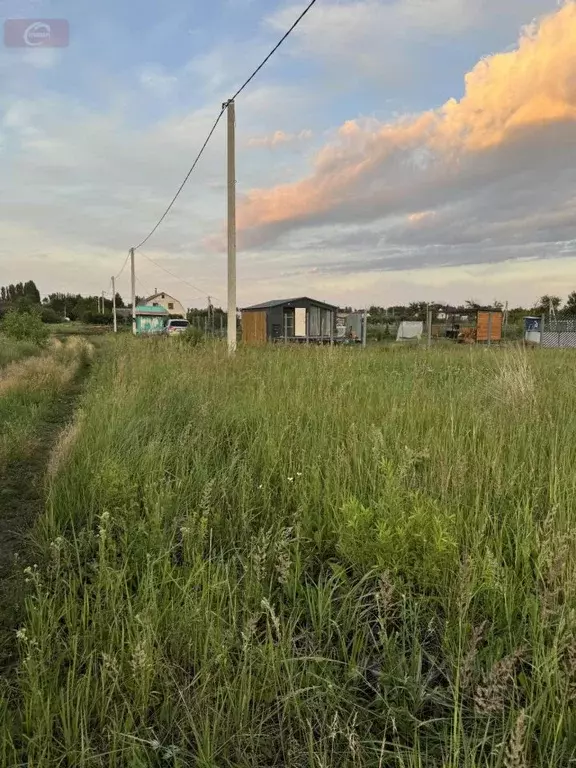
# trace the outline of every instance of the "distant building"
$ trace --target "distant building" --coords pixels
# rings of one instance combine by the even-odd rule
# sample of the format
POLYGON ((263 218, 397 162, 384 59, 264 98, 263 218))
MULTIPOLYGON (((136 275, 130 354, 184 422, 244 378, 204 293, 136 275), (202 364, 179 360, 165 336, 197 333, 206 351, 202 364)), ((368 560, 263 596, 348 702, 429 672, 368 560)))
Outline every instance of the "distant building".
MULTIPOLYGON (((141 306, 137 305, 135 310, 136 326, 136 333, 144 335, 162 333, 170 317, 169 311, 160 306, 141 306)), ((125 318, 126 322, 131 322, 132 312, 131 306, 117 309, 117 317, 125 318)))
POLYGON ((336 334, 336 315, 339 307, 306 297, 269 301, 247 307, 242 309, 242 339, 244 343, 264 343, 268 341, 312 342, 326 343, 334 339, 336 334))
POLYGON ((144 303, 148 306, 157 307, 163 307, 172 316, 176 316, 186 318, 186 312, 183 306, 179 301, 169 294, 165 292, 159 292, 146 298, 144 303))

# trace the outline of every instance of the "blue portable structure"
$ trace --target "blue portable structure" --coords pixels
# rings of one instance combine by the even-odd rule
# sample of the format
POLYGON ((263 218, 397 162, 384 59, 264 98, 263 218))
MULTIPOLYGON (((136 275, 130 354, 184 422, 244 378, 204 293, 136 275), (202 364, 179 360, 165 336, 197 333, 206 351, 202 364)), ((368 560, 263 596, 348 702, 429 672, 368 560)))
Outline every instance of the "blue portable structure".
POLYGON ((160 306, 144 306, 136 306, 136 333, 140 335, 147 334, 157 334, 162 333, 170 316, 169 311, 160 306))

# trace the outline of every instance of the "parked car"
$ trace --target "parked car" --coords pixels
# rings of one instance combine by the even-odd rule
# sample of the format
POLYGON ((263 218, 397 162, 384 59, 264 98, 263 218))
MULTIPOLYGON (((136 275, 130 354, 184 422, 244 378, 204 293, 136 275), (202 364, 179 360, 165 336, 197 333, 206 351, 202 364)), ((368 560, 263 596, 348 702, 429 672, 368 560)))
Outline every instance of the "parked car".
POLYGON ((164 329, 164 333, 169 336, 182 334, 186 331, 189 326, 189 321, 182 319, 169 319, 164 329))

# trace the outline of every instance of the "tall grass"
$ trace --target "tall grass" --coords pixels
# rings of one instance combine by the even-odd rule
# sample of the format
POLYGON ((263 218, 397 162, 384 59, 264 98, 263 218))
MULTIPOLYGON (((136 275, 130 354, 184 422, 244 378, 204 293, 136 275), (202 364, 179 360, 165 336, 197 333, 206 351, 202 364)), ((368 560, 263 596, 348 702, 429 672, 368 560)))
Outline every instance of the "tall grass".
MULTIPOLYGON (((47 350, 35 355, 11 362, 0 369, 0 477, 8 462, 21 459, 35 451, 38 428, 46 411, 72 380, 88 348, 86 344, 79 339, 65 345, 55 340, 47 350)), ((25 342, 18 342, 17 346, 24 357, 27 348, 25 342)), ((35 345, 31 345, 39 353, 40 349, 35 345)))
POLYGON ((566 766, 576 755, 575 512, 576 417, 572 353, 468 349, 424 350, 278 349, 243 350, 231 361, 218 347, 192 350, 174 344, 122 339, 110 343, 83 403, 80 426, 66 436, 49 489, 49 504, 37 532, 39 567, 28 568, 27 624, 19 628, 21 662, 18 691, 0 701, 2 758, 5 764, 91 766, 396 766, 404 768, 566 766))
POLYGON ((4 366, 14 361, 33 355, 39 354, 40 350, 37 344, 30 341, 18 341, 10 338, 0 333, 0 367, 4 366))

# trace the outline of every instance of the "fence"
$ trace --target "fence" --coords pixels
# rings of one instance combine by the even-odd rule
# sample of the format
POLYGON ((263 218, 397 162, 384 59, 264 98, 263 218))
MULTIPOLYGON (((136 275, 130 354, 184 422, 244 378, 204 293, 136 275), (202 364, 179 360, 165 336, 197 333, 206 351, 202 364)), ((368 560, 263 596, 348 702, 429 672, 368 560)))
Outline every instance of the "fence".
POLYGON ((541 346, 547 348, 576 348, 576 318, 550 319, 543 318, 541 322, 540 341, 541 346))

